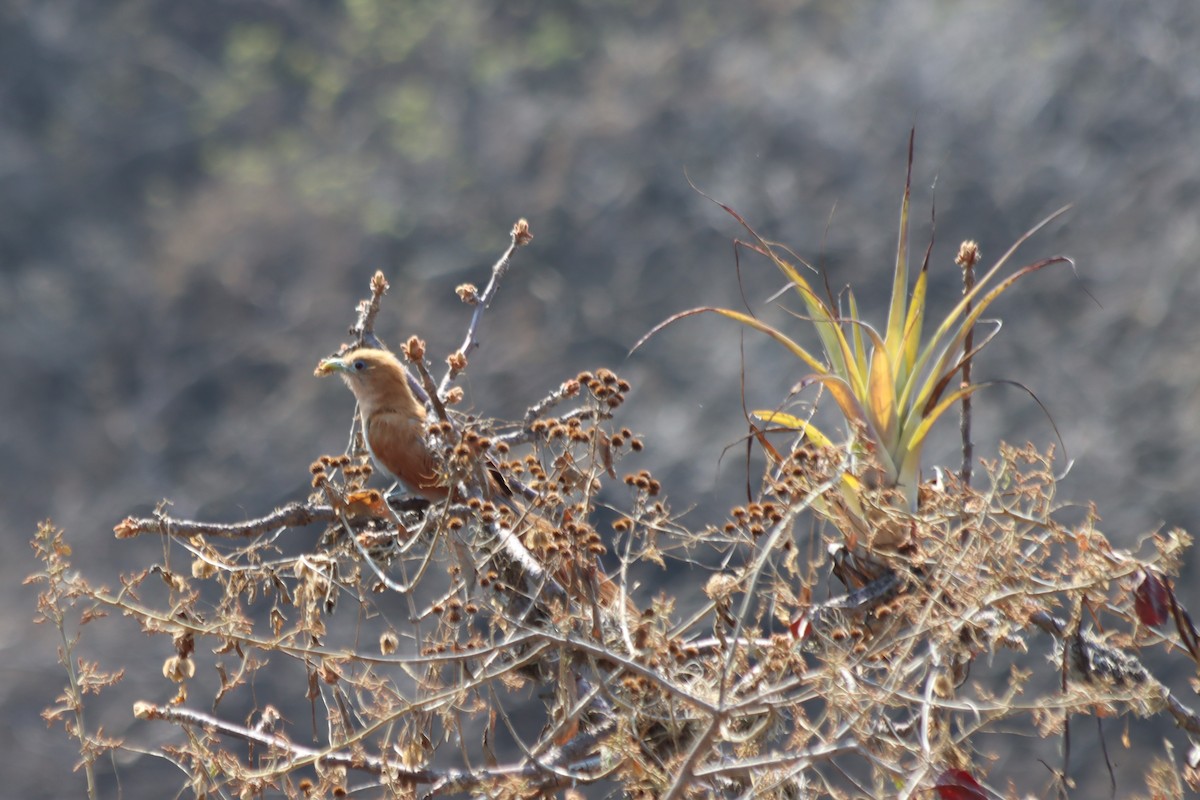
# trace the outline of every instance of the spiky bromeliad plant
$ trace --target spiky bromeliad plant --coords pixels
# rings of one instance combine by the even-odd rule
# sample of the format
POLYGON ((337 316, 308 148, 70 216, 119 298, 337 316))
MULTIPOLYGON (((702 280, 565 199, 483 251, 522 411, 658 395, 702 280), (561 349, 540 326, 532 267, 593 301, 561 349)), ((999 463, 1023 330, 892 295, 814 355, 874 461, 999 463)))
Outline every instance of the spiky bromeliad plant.
MULTIPOLYGON (((778 341, 812 371, 800 381, 800 388, 817 384, 829 392, 845 420, 852 444, 849 452, 859 455, 841 470, 834 496, 820 499, 813 506, 832 521, 852 542, 864 536, 874 545, 896 544, 904 535, 896 526, 885 532, 870 509, 877 501, 866 501, 866 488, 904 499, 895 503, 916 511, 922 448, 935 422, 950 408, 974 393, 984 385, 963 380, 968 365, 996 331, 975 345, 969 335, 988 307, 1020 278, 1056 263, 1072 263, 1068 257, 1055 256, 1028 264, 992 284, 1021 244, 1070 207, 1059 209, 1020 237, 964 295, 927 338, 923 338, 930 244, 909 297, 909 211, 914 140, 910 135, 907 174, 903 196, 887 326, 883 333, 861 318, 853 291, 846 292, 848 313, 844 315, 832 298, 823 299, 795 265, 781 254, 781 248, 760 236, 737 212, 718 202, 750 235, 751 241, 737 243, 770 259, 800 297, 820 341, 823 359, 782 331, 745 312, 707 306, 678 313, 655 327, 642 341, 681 318, 711 312, 733 319, 778 341)), ((776 428, 799 432, 808 443, 821 450, 833 447, 832 439, 809 421, 779 410, 758 410, 753 416, 776 428)), ((757 430, 758 439, 776 465, 784 460, 757 430)))

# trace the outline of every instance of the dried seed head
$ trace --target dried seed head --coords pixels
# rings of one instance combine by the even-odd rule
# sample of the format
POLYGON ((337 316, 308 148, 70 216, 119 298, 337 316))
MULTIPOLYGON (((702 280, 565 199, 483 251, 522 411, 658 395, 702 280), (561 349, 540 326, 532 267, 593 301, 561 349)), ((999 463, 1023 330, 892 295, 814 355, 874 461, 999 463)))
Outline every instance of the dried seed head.
POLYGON ((172 656, 164 661, 162 672, 164 677, 176 683, 182 683, 195 675, 195 664, 191 659, 178 656, 172 656))
POLYGON ((955 259, 955 263, 964 270, 972 268, 980 259, 981 255, 978 243, 972 240, 967 240, 960 245, 960 249, 955 259))
POLYGON ((376 295, 381 295, 386 293, 389 288, 389 284, 381 270, 377 270, 371 278, 370 285, 372 293, 376 295))
POLYGON ((461 301, 469 305, 476 305, 479 300, 477 287, 473 284, 469 283, 463 283, 456 287, 456 292, 461 301))
POLYGON ((710 600, 721 605, 727 604, 732 596, 737 591, 738 581, 734 576, 722 573, 712 575, 705 585, 704 591, 710 600))
POLYGON ((426 348, 425 342, 417 336, 411 336, 402 347, 402 352, 407 361, 414 362, 422 361, 424 359, 426 348))
POLYGON ((523 247, 533 240, 533 235, 530 230, 529 224, 526 219, 522 218, 515 223, 511 233, 513 244, 517 247, 523 247))

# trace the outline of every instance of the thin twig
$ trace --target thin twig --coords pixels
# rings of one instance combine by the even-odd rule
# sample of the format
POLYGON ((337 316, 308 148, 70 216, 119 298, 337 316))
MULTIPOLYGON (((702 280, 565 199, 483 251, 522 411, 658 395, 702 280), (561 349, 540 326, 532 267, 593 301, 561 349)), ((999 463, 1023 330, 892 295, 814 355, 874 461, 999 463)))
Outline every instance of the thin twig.
POLYGON ((188 727, 196 727, 209 732, 244 741, 264 747, 270 751, 286 753, 292 761, 304 761, 331 766, 340 766, 378 775, 387 772, 397 778, 423 784, 428 784, 446 777, 446 773, 429 770, 408 768, 402 762, 369 754, 360 748, 344 751, 311 748, 294 742, 282 734, 262 731, 228 722, 220 718, 200 711, 145 702, 139 702, 134 704, 134 717, 141 720, 161 720, 188 727))
MULTIPOLYGON (((963 487, 969 489, 972 478, 973 446, 971 430, 972 416, 972 393, 965 392, 961 402, 961 433, 963 458, 960 475, 963 487)), ((964 314, 966 319, 971 316, 972 306, 971 296, 975 285, 975 276, 974 267, 980 257, 978 246, 973 240, 962 243, 956 262, 963 271, 963 293, 967 298, 964 314)), ((974 343, 974 323, 967 330, 963 344, 964 361, 962 373, 961 387, 965 389, 971 385, 974 343)))
POLYGON ((281 528, 299 528, 315 523, 330 523, 338 519, 335 511, 331 506, 292 502, 262 517, 230 523, 223 523, 175 518, 164 513, 148 518, 128 517, 113 528, 117 538, 129 538, 147 533, 159 533, 168 535, 187 536, 196 535, 229 538, 246 538, 260 535, 281 528))
POLYGON ((356 337, 357 346, 365 346, 380 349, 387 348, 374 332, 374 321, 380 310, 380 302, 383 296, 389 290, 389 285, 382 271, 376 271, 370 281, 371 298, 358 302, 358 316, 354 324, 350 327, 349 332, 356 337))
MULTIPOLYGON (((572 420, 577 420, 581 422, 590 421, 603 421, 611 419, 613 415, 610 411, 602 408, 585 407, 576 409, 553 418, 556 422, 566 425, 572 420)), ((526 426, 518 430, 492 437, 494 442, 503 442, 511 446, 529 443, 537 436, 526 426)))
POLYGON ((566 381, 557 389, 527 409, 522 422, 527 427, 534 421, 542 416, 549 410, 565 400, 579 395, 582 386, 577 378, 566 381))
POLYGON ((418 373, 423 393, 428 401, 433 407, 438 419, 444 422, 450 422, 448 413, 442 401, 443 394, 435 389, 432 377, 425 364, 424 355, 424 343, 416 337, 411 337, 403 350, 405 357, 414 367, 418 373))
MULTIPOLYGON (((434 796, 474 791, 496 785, 505 779, 522 778, 529 780, 559 780, 558 776, 538 763, 504 765, 467 771, 451 769, 442 770, 409 768, 400 760, 370 754, 358 746, 335 750, 311 748, 294 742, 286 736, 235 724, 200 711, 139 701, 133 706, 136 719, 165 721, 244 741, 266 748, 271 752, 285 754, 294 767, 301 762, 346 768, 374 775, 386 775, 391 780, 432 786, 428 796, 434 796)), ((591 737, 580 737, 582 742, 565 744, 561 752, 570 752, 592 742, 591 737)))
MULTIPOLYGON (((511 258, 516 251, 530 242, 533 237, 526 219, 519 219, 514 225, 510 233, 511 243, 502 256, 493 266, 490 280, 483 292, 473 299, 475 308, 464 339, 456 352, 463 357, 463 363, 478 345, 477 334, 484 311, 488 308, 498 289, 500 281, 508 269, 511 258)), ((461 372, 461 368, 454 366, 457 361, 453 361, 438 387, 437 396, 444 396, 454 378, 461 372)))

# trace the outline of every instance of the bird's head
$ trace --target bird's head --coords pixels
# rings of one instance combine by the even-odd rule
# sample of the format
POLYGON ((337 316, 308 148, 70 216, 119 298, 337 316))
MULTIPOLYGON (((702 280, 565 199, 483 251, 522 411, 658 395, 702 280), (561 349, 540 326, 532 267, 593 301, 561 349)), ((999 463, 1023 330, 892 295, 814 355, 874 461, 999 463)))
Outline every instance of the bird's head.
POLYGON ((355 348, 340 356, 323 359, 318 365, 314 374, 318 376, 325 376, 337 373, 349 379, 361 379, 381 367, 396 369, 400 368, 399 362, 393 355, 383 350, 364 348, 355 348))
POLYGON ((314 374, 320 376, 339 374, 361 403, 367 406, 409 407, 418 405, 407 384, 407 374, 401 362, 391 353, 385 350, 369 348, 355 348, 339 356, 323 359, 318 365, 314 374))

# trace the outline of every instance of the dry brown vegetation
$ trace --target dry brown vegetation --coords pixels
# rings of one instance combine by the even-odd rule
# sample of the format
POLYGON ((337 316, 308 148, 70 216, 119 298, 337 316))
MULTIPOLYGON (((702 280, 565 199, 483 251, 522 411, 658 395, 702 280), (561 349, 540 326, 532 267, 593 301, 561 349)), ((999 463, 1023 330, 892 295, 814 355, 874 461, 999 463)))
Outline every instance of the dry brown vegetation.
MULTIPOLYGON (((644 441, 617 421, 629 385, 607 368, 572 376, 512 424, 454 412, 476 325, 527 230, 518 227, 486 290, 460 286, 460 296, 478 311, 440 386, 431 376, 419 341, 405 347, 418 382, 433 400, 432 436, 457 495, 435 505, 370 487, 372 468, 356 426, 345 451, 314 463, 311 496, 261 517, 228 524, 174 518, 164 503, 152 517, 124 519, 116 537, 161 536, 163 559, 131 569, 108 586, 74 566, 62 533, 47 521, 33 542, 42 562, 40 616, 64 634, 59 656, 70 682, 47 716, 77 738, 92 797, 94 761, 127 745, 88 725, 88 697, 121 679, 121 665, 91 663, 84 655, 111 615, 132 618, 148 636, 129 662, 159 657, 174 698, 136 703, 133 713, 148 726, 173 726, 178 733, 152 751, 179 769, 179 790, 196 797, 481 796, 780 797, 1017 797, 1030 776, 991 768, 1006 736, 1057 742, 1062 761, 1041 766, 1047 791, 1070 794, 1070 731, 1080 718, 1168 715, 1191 736, 1200 735, 1200 719, 1142 663, 1147 648, 1200 662, 1196 631, 1170 586, 1190 539, 1179 530, 1145 536, 1132 551, 1110 546, 1093 511, 1059 507, 1054 451, 1001 445, 999 458, 977 464, 974 484, 948 472, 926 477, 909 503, 896 464, 886 464, 871 414, 851 420, 845 443, 795 428, 783 412, 751 420, 751 438, 767 454, 754 499, 713 525, 682 524, 656 478, 635 465, 644 441), (655 575, 669 567, 698 575, 687 598, 654 589, 655 575), (487 469, 496 468, 520 499, 502 502, 485 491, 487 469), (617 586, 618 602, 602 602, 602 581, 617 586)), ((1182 740, 1144 771, 1151 796, 1177 796, 1199 779, 1182 740)), ((374 324, 388 286, 378 274, 351 330, 357 343, 376 342, 374 324)), ((971 316, 948 373, 970 382, 971 316)), ((876 402, 882 378, 865 384, 876 402)))

